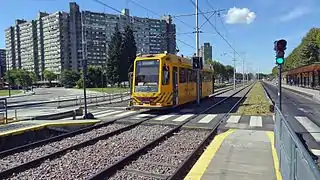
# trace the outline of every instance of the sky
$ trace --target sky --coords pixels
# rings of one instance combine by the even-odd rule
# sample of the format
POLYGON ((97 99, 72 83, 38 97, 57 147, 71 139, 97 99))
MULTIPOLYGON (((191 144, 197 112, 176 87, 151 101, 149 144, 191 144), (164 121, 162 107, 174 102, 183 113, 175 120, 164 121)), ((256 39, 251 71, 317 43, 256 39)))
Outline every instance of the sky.
MULTIPOLYGON (((213 59, 225 64, 233 65, 232 57, 233 47, 236 51, 236 66, 238 72, 242 72, 244 63, 245 71, 256 72, 270 73, 272 68, 275 64, 275 53, 273 50, 273 42, 278 39, 285 38, 288 42, 286 54, 288 55, 301 41, 301 40, 309 30, 314 27, 319 27, 320 4, 319 0, 251 0, 199 0, 199 12, 206 12, 214 10, 223 10, 211 17, 209 22, 205 23, 206 19, 203 14, 199 14, 199 24, 201 32, 199 38, 200 46, 205 42, 209 42, 213 47, 213 59)), ((179 16, 172 20, 177 25, 177 46, 179 53, 188 56, 193 55, 196 50, 195 26, 196 19, 194 15, 190 15, 195 13, 195 7, 191 0, 118 0, 114 1, 108 0, 101 0, 101 1, 118 10, 126 8, 130 9, 130 15, 143 17, 158 18, 163 15, 179 16), (188 15, 190 16, 180 16, 181 15, 188 15), (146 7, 148 10, 141 7, 146 7)), ((92 0, 1 0, 0 23, 0 48, 5 48, 5 40, 4 30, 15 23, 15 19, 22 19, 31 20, 36 18, 37 12, 44 11, 51 13, 59 11, 69 12, 69 2, 77 2, 80 6, 81 10, 85 10, 115 14, 119 13, 92 0)), ((212 13, 205 14, 208 19, 212 13)))

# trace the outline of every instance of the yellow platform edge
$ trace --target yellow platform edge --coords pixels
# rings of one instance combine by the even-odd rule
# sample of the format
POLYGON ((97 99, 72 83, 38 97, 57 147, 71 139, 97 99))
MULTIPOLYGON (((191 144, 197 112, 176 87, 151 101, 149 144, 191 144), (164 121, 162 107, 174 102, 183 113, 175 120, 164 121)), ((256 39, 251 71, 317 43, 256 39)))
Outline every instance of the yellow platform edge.
POLYGON ((274 132, 269 131, 267 132, 266 132, 271 144, 272 152, 272 153, 274 164, 275 171, 276 175, 276 179, 278 180, 282 180, 282 176, 279 169, 279 161, 276 150, 275 151, 274 138, 274 132))
POLYGON ((71 121, 63 122, 49 122, 37 125, 30 126, 16 129, 0 133, 0 137, 1 136, 15 135, 23 133, 26 131, 38 130, 43 128, 47 126, 59 126, 64 125, 69 126, 73 125, 86 124, 91 124, 101 122, 101 120, 96 120, 84 121, 80 120, 82 121, 69 122, 71 121))
POLYGON ((214 138, 204 152, 197 161, 184 179, 187 180, 200 180, 211 161, 222 144, 225 138, 227 137, 235 131, 235 129, 231 129, 229 130, 214 137, 214 138))

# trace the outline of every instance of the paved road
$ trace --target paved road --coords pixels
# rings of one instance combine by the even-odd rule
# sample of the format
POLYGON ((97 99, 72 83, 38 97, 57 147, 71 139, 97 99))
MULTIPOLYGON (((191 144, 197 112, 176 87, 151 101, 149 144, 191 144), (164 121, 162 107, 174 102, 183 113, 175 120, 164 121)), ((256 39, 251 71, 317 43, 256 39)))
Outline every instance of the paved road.
MULTIPOLYGON (((83 94, 83 90, 81 89, 69 89, 63 88, 57 87, 59 88, 38 88, 34 89, 35 95, 23 96, 18 97, 8 98, 8 103, 23 103, 30 102, 45 101, 56 100, 60 96, 66 97, 67 96, 71 97, 82 96, 83 94)), ((103 94, 98 92, 87 91, 88 96, 89 95, 94 94, 103 94)))
MULTIPOLYGON (((316 155, 320 156, 320 104, 319 104, 311 99, 285 89, 283 89, 282 97, 283 95, 282 111, 284 115, 292 127, 295 132, 299 132, 303 134, 303 138, 305 139, 309 149, 313 151, 316 155)), ((277 93, 278 91, 276 86, 272 84, 264 83, 266 89, 270 95, 273 101, 277 102, 277 93)))

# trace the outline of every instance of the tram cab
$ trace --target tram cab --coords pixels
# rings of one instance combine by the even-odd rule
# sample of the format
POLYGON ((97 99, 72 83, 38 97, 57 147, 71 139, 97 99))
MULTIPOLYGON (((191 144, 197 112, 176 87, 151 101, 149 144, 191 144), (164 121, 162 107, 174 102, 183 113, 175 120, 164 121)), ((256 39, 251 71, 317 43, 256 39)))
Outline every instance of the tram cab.
MULTIPOLYGON (((136 108, 159 109, 177 106, 196 100, 196 74, 192 67, 191 61, 185 58, 171 54, 151 54, 147 55, 139 56, 135 59, 134 66, 134 70, 132 76, 132 85, 131 90, 132 106, 136 108)), ((213 93, 213 70, 209 68, 203 68, 200 73, 201 86, 200 87, 200 93, 202 98, 206 97, 213 93)))

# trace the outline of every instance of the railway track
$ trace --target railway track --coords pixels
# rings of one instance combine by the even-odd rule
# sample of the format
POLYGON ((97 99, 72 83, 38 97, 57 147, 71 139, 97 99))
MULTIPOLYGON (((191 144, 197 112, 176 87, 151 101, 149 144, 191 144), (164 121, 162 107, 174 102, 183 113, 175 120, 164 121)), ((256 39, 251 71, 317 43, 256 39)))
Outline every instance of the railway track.
MULTIPOLYGON (((131 114, 129 115, 123 116, 121 117, 108 122, 104 122, 101 124, 95 126, 82 129, 68 133, 57 135, 57 134, 52 137, 42 140, 35 142, 30 142, 27 144, 13 148, 8 149, 8 148, 2 151, 0 151, 0 158, 22 151, 44 145, 45 144, 50 143, 55 141, 59 141, 65 138, 68 138, 74 136, 78 134, 84 133, 91 130, 102 127, 103 126, 108 125, 117 121, 121 119, 131 118, 132 117, 136 115, 137 114, 131 114)), ((210 97, 214 97, 229 91, 233 89, 230 87, 225 87, 223 88, 218 88, 215 94, 214 94, 210 97)), ((2 128, 2 129, 6 128, 6 130, 9 130, 14 129, 18 127, 26 127, 31 125, 29 124, 21 125, 17 125, 10 124, 2 128)), ((153 111, 143 111, 140 113, 151 113, 155 111, 153 111)), ((177 109, 182 109, 185 107, 181 107, 177 109)), ((0 166, 0 173, 2 168, 0 166)))
MULTIPOLYGON (((132 153, 88 179, 92 180, 97 179, 152 179, 156 180, 165 179, 180 179, 184 177, 187 170, 195 159, 200 154, 204 147, 213 137, 216 133, 217 128, 219 125, 230 112, 241 103, 244 98, 249 92, 254 85, 250 85, 250 87, 244 88, 228 97, 207 108, 200 113, 199 114, 209 113, 215 107, 222 104, 229 104, 229 112, 219 119, 214 128, 210 130, 188 129, 183 129, 184 125, 188 123, 188 120, 182 123, 165 134, 141 148, 132 153), (242 92, 244 94, 234 103, 230 105, 230 97, 242 92)), ((190 117, 190 120, 196 117, 190 117)))
MULTIPOLYGON (((50 178, 67 179, 71 178, 82 179, 87 178, 96 174, 99 176, 101 170, 105 167, 111 167, 127 158, 141 150, 145 150, 146 148, 159 141, 180 129, 184 123, 176 127, 172 126, 158 125, 142 125, 142 123, 148 121, 151 117, 132 124, 112 124, 118 120, 114 120, 94 127, 87 128, 61 136, 52 138, 48 140, 34 143, 28 146, 21 147, 0 153, 0 177, 12 179, 52 179, 50 178), (62 169, 64 173, 57 173, 61 171, 62 169), (89 131, 94 129, 96 131, 89 131), (130 156, 126 155, 131 153, 130 156)), ((229 99, 225 97, 225 101, 218 101, 215 105, 216 106, 229 99)), ((203 134, 207 135, 211 132, 207 131, 203 134)))

